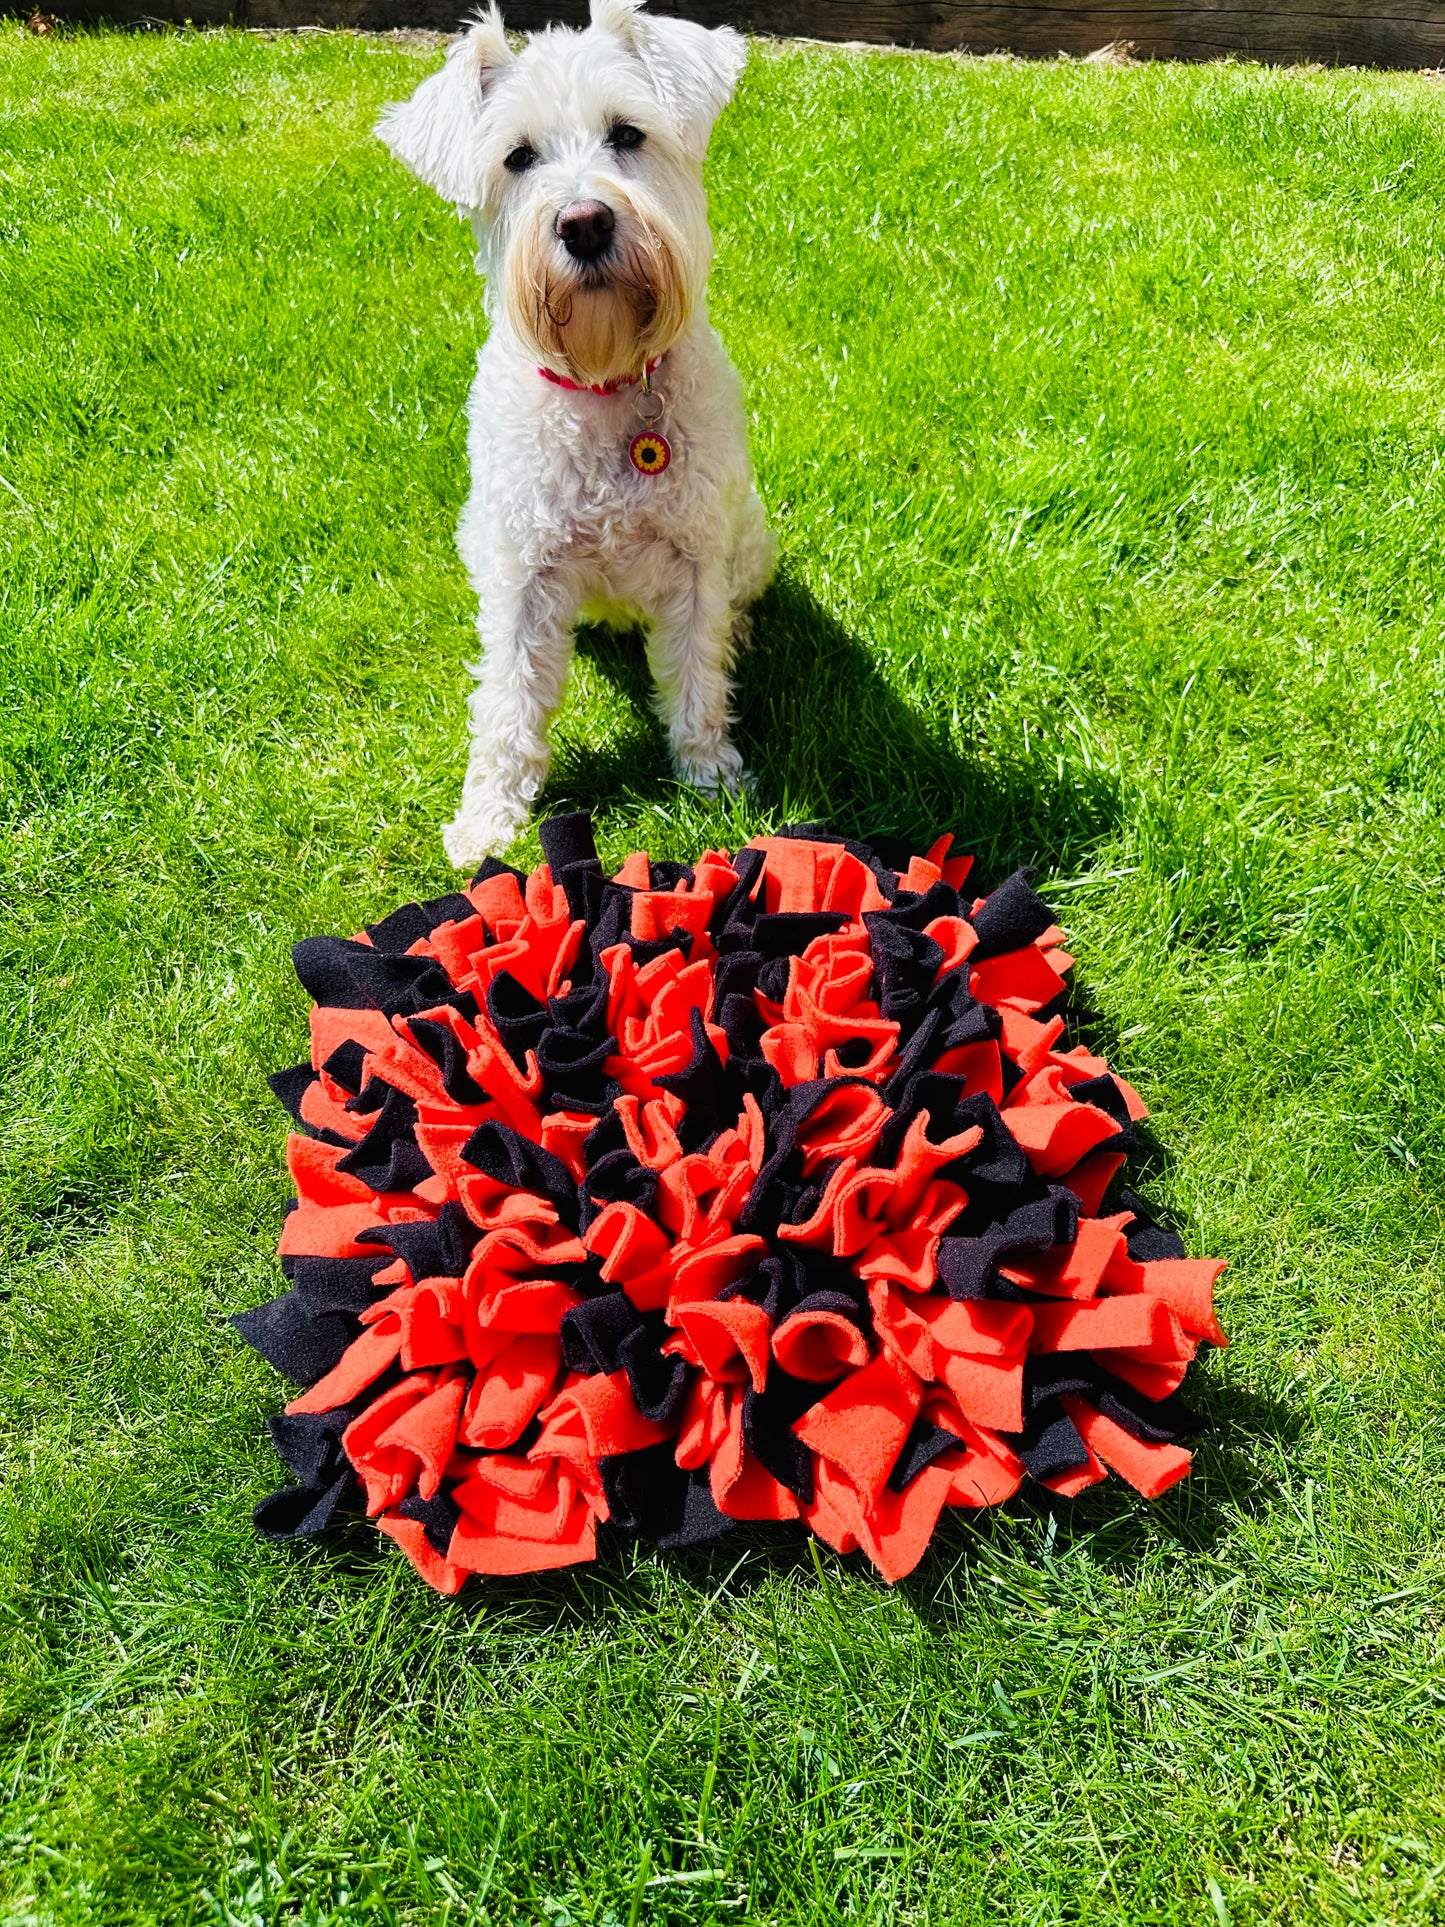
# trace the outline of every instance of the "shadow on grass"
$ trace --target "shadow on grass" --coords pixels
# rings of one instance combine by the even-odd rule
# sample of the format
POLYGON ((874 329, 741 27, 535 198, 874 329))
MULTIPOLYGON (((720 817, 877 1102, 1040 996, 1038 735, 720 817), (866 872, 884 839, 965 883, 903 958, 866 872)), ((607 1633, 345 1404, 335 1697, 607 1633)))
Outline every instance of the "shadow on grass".
MULTIPOLYGON (((738 740, 754 773, 754 802, 776 820, 822 821, 843 834, 903 836, 925 849, 943 828, 955 831, 957 849, 974 853, 985 885, 1025 863, 1053 871, 1078 865, 1118 821, 1122 803, 1113 779, 1099 771, 1065 771, 1040 756, 1011 762, 962 755, 950 740, 950 719, 930 717, 887 680, 874 653, 821 606, 805 586, 783 575, 755 609, 753 641, 736 665, 738 740)), ((672 784, 662 732, 651 709, 650 679, 639 637, 589 629, 579 636, 579 651, 636 709, 636 727, 596 755, 575 744, 562 746, 544 807, 611 808, 622 793, 655 790, 672 784)))

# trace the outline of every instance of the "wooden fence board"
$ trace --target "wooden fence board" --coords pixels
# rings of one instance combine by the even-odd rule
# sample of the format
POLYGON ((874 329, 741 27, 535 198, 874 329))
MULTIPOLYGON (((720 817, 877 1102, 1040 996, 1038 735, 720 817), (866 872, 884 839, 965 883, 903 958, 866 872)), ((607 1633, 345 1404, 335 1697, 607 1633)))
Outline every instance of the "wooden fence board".
MULTIPOLYGON (((1013 0, 660 0, 659 10, 676 12, 710 25, 731 23, 753 32, 975 52, 1009 51, 1030 55, 1085 54, 1114 41, 1132 41, 1140 57, 1198 60, 1233 55, 1283 63, 1309 61, 1394 67, 1445 68, 1445 5, 1429 0, 1274 0, 1273 6, 1162 0, 1056 0, 1052 5, 1013 0)), ((366 28, 419 27, 453 31, 468 0, 58 0, 54 10, 75 16, 214 22, 232 20, 254 26, 288 27, 309 24, 366 28)), ((574 25, 586 20, 587 0, 503 0, 508 25, 527 30, 553 21, 574 25)))

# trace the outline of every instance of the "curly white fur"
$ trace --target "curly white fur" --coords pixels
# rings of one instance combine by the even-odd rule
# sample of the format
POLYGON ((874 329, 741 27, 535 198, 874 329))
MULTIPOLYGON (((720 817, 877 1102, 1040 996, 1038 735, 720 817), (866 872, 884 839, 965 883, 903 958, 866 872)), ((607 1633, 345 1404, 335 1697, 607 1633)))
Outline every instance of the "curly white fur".
POLYGON ((478 596, 482 657, 471 702, 471 748, 460 809, 443 836, 449 857, 462 867, 504 850, 525 822, 548 774, 548 725, 566 681, 577 619, 602 614, 642 624, 677 774, 701 788, 736 787, 745 773, 729 739, 730 659, 750 606, 771 577, 775 549, 752 478, 740 381, 705 311, 712 246, 700 170, 713 124, 732 93, 747 54, 739 35, 640 12, 641 0, 592 0, 590 27, 580 32, 549 28, 512 53, 495 7, 481 17, 410 100, 386 110, 377 131, 398 158, 471 218, 491 325, 469 401, 472 491, 459 520, 458 546, 478 596), (627 451, 640 426, 638 374, 661 355, 652 382, 665 401, 671 464, 660 476, 637 473, 627 451), (614 222, 606 253, 594 261, 577 260, 558 234, 558 220, 581 207, 602 207, 614 222), (540 367, 584 385, 624 382, 614 393, 573 392, 543 378, 540 367))

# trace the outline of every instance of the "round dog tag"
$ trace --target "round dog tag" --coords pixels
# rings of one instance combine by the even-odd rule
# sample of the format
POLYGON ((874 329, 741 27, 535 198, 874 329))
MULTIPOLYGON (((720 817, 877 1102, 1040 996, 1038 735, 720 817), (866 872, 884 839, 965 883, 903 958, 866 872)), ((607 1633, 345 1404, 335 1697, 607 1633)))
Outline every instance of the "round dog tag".
POLYGON ((670 464, 671 449, 666 437, 653 428, 642 432, 633 438, 629 447, 629 457, 635 469, 644 476, 654 476, 662 474, 670 464))

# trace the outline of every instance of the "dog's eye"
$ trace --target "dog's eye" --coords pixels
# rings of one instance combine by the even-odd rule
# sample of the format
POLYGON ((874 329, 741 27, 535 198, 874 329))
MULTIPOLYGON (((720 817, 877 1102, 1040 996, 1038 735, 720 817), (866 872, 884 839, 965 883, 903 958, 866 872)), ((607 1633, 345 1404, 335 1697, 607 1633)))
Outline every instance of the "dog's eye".
POLYGON ((508 171, 517 174, 525 173, 534 165, 538 157, 535 149, 530 144, 523 142, 508 153, 503 164, 508 171))
POLYGON ((644 144, 646 137, 643 131, 633 124, 625 122, 618 122, 613 124, 607 136, 608 143, 618 152, 634 151, 644 144))

